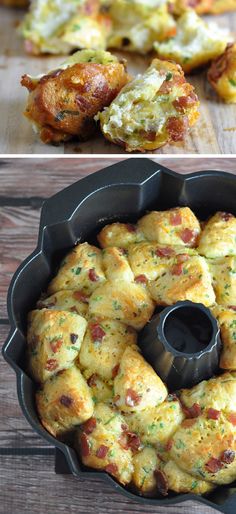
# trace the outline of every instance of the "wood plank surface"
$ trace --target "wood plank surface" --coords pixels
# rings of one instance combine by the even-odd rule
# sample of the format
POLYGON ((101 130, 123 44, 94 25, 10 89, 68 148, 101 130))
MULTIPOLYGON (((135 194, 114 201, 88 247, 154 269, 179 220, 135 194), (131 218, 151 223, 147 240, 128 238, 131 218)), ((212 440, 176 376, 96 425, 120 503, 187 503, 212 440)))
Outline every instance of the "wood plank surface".
MULTIPOLYGON (((17 398, 15 374, 0 355, 0 514, 61 514, 67 512, 71 514, 135 514, 140 513, 151 514, 217 514, 216 510, 204 506, 195 502, 190 502, 170 507, 162 507, 142 506, 117 492, 99 478, 93 481, 82 478, 76 479, 71 476, 56 475, 54 471, 54 457, 53 448, 35 434, 21 412, 17 398)), ((34 249, 37 238, 40 207, 44 199, 85 176, 118 161, 112 158, 102 159, 41 159, 3 159, 0 164, 0 350, 7 337, 9 329, 6 307, 6 295, 11 276, 22 260, 34 249)), ((202 169, 222 169, 236 174, 236 159, 165 159, 160 157, 155 160, 181 173, 185 173, 202 169)))
MULTIPOLYGON (((20 78, 25 73, 36 75, 56 68, 66 57, 30 57, 25 54, 23 47, 23 42, 16 32, 16 28, 24 15, 18 10, 10 10, 0 6, 0 18, 1 22, 0 39, 0 97, 1 113, 0 136, 0 154, 54 154, 58 155, 67 154, 123 154, 124 150, 116 145, 110 143, 104 139, 100 133, 87 142, 81 143, 74 141, 58 147, 42 144, 38 139, 27 120, 22 116, 27 96, 26 90, 20 86, 20 78)), ((219 100, 206 80, 206 70, 191 76, 189 80, 195 87, 201 103, 200 110, 200 117, 197 123, 191 131, 184 144, 168 145, 156 151, 157 154, 235 154, 236 132, 236 105, 227 105, 219 100)), ((150 59, 127 53, 121 55, 128 59, 128 71, 134 75, 145 70, 150 59)), ((224 27, 229 27, 231 31, 236 33, 236 13, 230 13, 214 17, 209 17, 224 27)))

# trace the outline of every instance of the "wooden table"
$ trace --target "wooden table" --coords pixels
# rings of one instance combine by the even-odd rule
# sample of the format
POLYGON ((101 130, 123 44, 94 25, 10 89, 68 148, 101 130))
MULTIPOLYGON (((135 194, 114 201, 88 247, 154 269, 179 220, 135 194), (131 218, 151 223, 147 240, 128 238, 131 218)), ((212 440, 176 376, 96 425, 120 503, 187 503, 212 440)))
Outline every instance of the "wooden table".
MULTIPOLYGON (((18 11, 0 7, 0 95, 1 116, 0 129, 0 153, 7 154, 66 154, 71 153, 78 154, 123 154, 124 150, 117 146, 106 141, 102 135, 98 135, 86 143, 80 143, 76 141, 57 147, 40 143, 37 136, 33 131, 28 121, 22 116, 25 106, 27 95, 26 89, 20 86, 20 78, 25 73, 36 75, 47 72, 51 69, 57 68, 60 63, 64 61, 66 57, 30 57, 25 54, 22 41, 16 33, 16 28, 23 15, 18 11)), ((157 151, 158 154, 230 154, 235 153, 236 139, 236 105, 226 105, 217 98, 206 79, 206 70, 200 73, 194 74, 188 79, 195 87, 201 102, 199 120, 191 131, 184 144, 168 145, 157 151)), ((128 68, 132 75, 144 71, 150 60, 130 54, 124 55, 128 60, 128 68)), ((221 25, 235 32, 236 20, 236 12, 219 16, 211 17, 221 25)))
MULTIPOLYGON (((0 355, 0 514, 58 514, 68 512, 68 514, 133 514, 137 513, 154 514, 217 514, 216 510, 191 502, 169 508, 142 506, 118 493, 98 478, 91 482, 82 478, 76 479, 69 475, 54 475, 54 450, 35 434, 23 416, 17 398, 14 373, 0 355)), ((3 344, 9 330, 6 306, 6 295, 11 276, 21 262, 34 248, 36 244, 41 205, 44 199, 85 176, 115 162, 113 158, 99 159, 44 159, 1 159, 0 164, 0 182, 1 186, 0 197, 0 343, 3 344)), ((181 173, 206 169, 222 169, 236 174, 236 159, 182 159, 165 159, 157 158, 159 162, 181 173)))

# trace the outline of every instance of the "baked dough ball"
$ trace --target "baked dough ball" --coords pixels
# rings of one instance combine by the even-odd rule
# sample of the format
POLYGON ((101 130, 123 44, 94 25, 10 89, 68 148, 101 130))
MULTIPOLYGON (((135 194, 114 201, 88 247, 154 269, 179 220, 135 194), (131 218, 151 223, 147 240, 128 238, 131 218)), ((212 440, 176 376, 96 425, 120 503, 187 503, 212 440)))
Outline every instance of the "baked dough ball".
POLYGON ((38 382, 43 382, 59 371, 70 366, 78 355, 83 337, 85 333, 87 324, 86 320, 82 317, 75 313, 64 311, 60 311, 44 309, 31 311, 28 317, 28 325, 27 340, 29 356, 29 370, 34 379, 38 382))
POLYGON ((215 295, 211 281, 211 275, 206 260, 200 256, 190 256, 183 254, 176 257, 175 262, 171 268, 163 275, 156 280, 150 283, 148 288, 151 296, 157 304, 164 305, 171 305, 179 301, 188 300, 197 303, 203 303, 206 307, 213 305, 215 302, 215 295))
POLYGON ((73 366, 68 369, 62 371, 45 382, 42 389, 38 390, 36 394, 36 403, 40 419, 44 427, 55 437, 62 435, 68 431, 74 429, 77 425, 82 423, 92 416, 94 407, 89 387, 78 368, 73 366))
POLYGON ((174 63, 155 59, 143 75, 139 74, 128 84, 122 89, 117 97, 110 105, 97 115, 96 119, 100 119, 101 130, 107 139, 124 147, 126 151, 138 151, 153 150, 162 146, 167 143, 171 143, 183 140, 188 130, 196 121, 199 115, 197 108, 199 104, 193 86, 186 82, 182 69, 174 63))
POLYGON ((213 418, 211 413, 207 412, 190 420, 185 420, 175 433, 172 439, 172 446, 169 454, 180 468, 194 476, 212 483, 218 485, 228 484, 236 479, 236 426, 221 410, 217 416, 213 418), (186 423, 187 421, 192 423, 186 423))
POLYGON ((195 404, 199 405, 202 410, 211 408, 217 411, 232 412, 236 411, 236 374, 227 372, 217 377, 207 380, 209 381, 204 380, 197 385, 190 389, 182 389, 180 396, 181 401, 186 407, 191 409, 195 404))
POLYGON ((108 281, 104 284, 96 289, 90 298, 89 307, 89 312, 91 316, 103 317, 106 313, 106 317, 120 321, 138 330, 142 329, 152 316, 154 309, 154 304, 148 293, 142 285, 121 280, 115 281, 108 281))
POLYGON ((105 318, 100 320, 93 320, 89 321, 87 331, 82 343, 79 358, 79 362, 81 367, 89 370, 90 374, 97 373, 103 380, 109 380, 113 378, 117 372, 121 357, 127 346, 135 344, 137 340, 137 336, 134 330, 119 322, 108 318, 105 318))
POLYGON ((105 226, 100 232, 97 237, 99 243, 102 248, 104 248, 116 246, 122 248, 127 248, 130 244, 139 242, 144 240, 144 236, 138 229, 136 225, 128 223, 122 223, 116 222, 118 223, 113 223, 105 226))
POLYGON ((162 381, 153 369, 144 359, 138 350, 138 347, 132 346, 126 348, 120 361, 120 366, 117 374, 114 380, 114 404, 123 412, 136 412, 156 406, 162 403, 167 396, 167 389, 162 381))
MULTIPOLYGON (((228 44, 224 53, 217 58, 217 59, 213 61, 209 70, 207 77, 210 83, 213 88, 222 99, 227 103, 236 103, 236 44, 228 44)), ((236 2, 235 4, 235 10, 236 8, 236 2)))
POLYGON ((128 484, 131 480, 133 471, 132 456, 132 451, 126 444, 125 424, 124 419, 121 414, 107 405, 99 402, 94 409, 93 417, 81 427, 83 429, 77 433, 77 443, 83 464, 92 468, 104 470, 116 478, 124 485, 128 484))
POLYGON ((189 248, 183 250, 183 246, 168 246, 147 242, 142 242, 134 245, 130 245, 128 249, 128 257, 131 268, 135 276, 135 281, 145 283, 146 280, 150 281, 156 279, 165 273, 173 264, 173 260, 175 256, 184 252, 187 254, 194 254, 194 250, 189 248))
POLYGON ((84 50, 75 54, 56 70, 39 78, 34 78, 28 75, 22 77, 21 84, 27 88, 29 93, 25 114, 44 143, 53 143, 57 144, 75 137, 86 139, 92 134, 95 128, 94 116, 102 109, 110 104, 128 80, 128 76, 124 64, 119 62, 117 58, 108 52, 98 52, 91 50, 84 50))
POLYGON ((104 272, 108 280, 123 280, 129 282, 134 280, 134 276, 129 264, 126 254, 122 248, 113 247, 109 247, 103 251, 103 266, 104 272))
POLYGON ((201 479, 202 478, 197 479, 188 473, 177 466, 173 460, 169 460, 162 468, 167 480, 169 488, 177 493, 191 493, 201 495, 209 492, 213 490, 214 488, 213 484, 211 484, 201 479))
POLYGON ((66 3, 61 0, 32 0, 29 11, 26 15, 21 27, 21 33, 25 40, 25 48, 28 53, 36 55, 41 53, 64 54, 69 54, 74 48, 92 48, 97 49, 104 48, 106 39, 105 34, 106 30, 111 28, 106 25, 107 16, 103 15, 99 15, 100 0, 67 0, 66 3))
POLYGON ((138 223, 138 227, 143 233, 146 239, 157 242, 164 245, 181 245, 189 247, 193 247, 197 246, 197 241, 201 230, 199 222, 189 207, 178 207, 173 209, 164 211, 153 211, 141 218, 138 223))
POLYGON ((213 259, 219 257, 224 257, 228 255, 236 255, 236 218, 232 214, 224 212, 218 212, 210 218, 206 223, 200 235, 199 240, 198 252, 208 258, 213 259))
POLYGON ((48 293, 51 294, 61 290, 78 290, 88 295, 89 295, 105 281, 105 276, 102 267, 102 253, 100 249, 85 242, 74 247, 73 250, 68 253, 61 264, 57 274, 50 283, 48 289, 48 293))
POLYGON ((209 266, 213 279, 213 284, 216 296, 216 302, 221 305, 236 306, 236 257, 232 256, 222 258, 216 259, 209 261, 209 266))
POLYGON ((158 0, 150 5, 145 1, 135 0, 114 0, 111 5, 108 11, 112 21, 112 31, 108 41, 108 47, 123 49, 130 51, 135 51, 144 54, 152 50, 153 44, 156 40, 161 41, 176 34, 176 24, 174 18, 169 12, 167 2, 161 2, 158 0))
POLYGON ((236 370, 236 313, 234 310, 226 309, 222 309, 221 312, 218 312, 217 319, 219 323, 220 327, 221 338, 223 345, 220 357, 220 367, 223 369, 229 369, 236 370))
POLYGON ((144 448, 138 453, 133 457, 133 462, 134 470, 132 478, 133 483, 143 495, 152 496, 158 492, 157 485, 157 481, 155 472, 160 466, 160 460, 158 457, 155 449, 151 447, 144 448))
POLYGON ((166 41, 160 43, 156 42, 154 46, 159 56, 164 59, 170 59, 180 64, 185 72, 189 72, 198 67, 206 64, 223 53, 227 45, 232 39, 229 35, 228 31, 219 27, 213 22, 207 22, 201 18, 192 10, 187 10, 177 21, 177 33, 175 37, 166 41))
POLYGON ((153 445, 159 453, 166 450, 166 446, 170 437, 173 435, 180 424, 185 417, 179 401, 175 400, 165 401, 157 406, 133 413, 131 415, 127 415, 126 419, 130 430, 138 434, 141 440, 144 445, 153 445))
POLYGON ((65 311, 74 312, 85 318, 87 317, 88 305, 88 296, 79 290, 75 291, 66 290, 62 290, 46 298, 40 299, 37 303, 37 308, 40 309, 60 310, 65 311))

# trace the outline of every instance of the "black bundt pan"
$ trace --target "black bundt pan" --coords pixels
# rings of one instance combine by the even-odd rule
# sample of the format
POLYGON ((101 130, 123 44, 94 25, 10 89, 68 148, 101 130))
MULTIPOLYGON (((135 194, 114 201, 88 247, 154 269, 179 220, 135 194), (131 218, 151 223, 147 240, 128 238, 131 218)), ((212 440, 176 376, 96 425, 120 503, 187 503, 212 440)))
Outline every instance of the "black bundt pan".
POLYGON ((3 357, 16 372, 18 397, 24 415, 35 431, 57 449, 57 453, 66 461, 70 474, 91 478, 100 476, 129 498, 143 504, 167 506, 190 500, 194 500, 213 507, 226 514, 236 514, 236 483, 219 487, 206 498, 190 494, 170 494, 168 498, 146 499, 121 486, 111 477, 105 473, 87 469, 82 466, 73 448, 55 439, 41 426, 37 414, 34 401, 35 385, 25 372, 26 328, 26 317, 54 273, 55 267, 65 253, 78 241, 93 241, 97 231, 104 225, 114 220, 125 221, 134 221, 150 209, 162 210, 177 206, 188 206, 203 220, 218 210, 236 213, 236 176, 218 171, 207 171, 194 173, 182 176, 148 159, 131 158, 89 176, 58 193, 45 202, 42 209, 37 248, 20 266, 13 277, 8 294, 8 311, 11 328, 9 336, 3 348, 3 357))

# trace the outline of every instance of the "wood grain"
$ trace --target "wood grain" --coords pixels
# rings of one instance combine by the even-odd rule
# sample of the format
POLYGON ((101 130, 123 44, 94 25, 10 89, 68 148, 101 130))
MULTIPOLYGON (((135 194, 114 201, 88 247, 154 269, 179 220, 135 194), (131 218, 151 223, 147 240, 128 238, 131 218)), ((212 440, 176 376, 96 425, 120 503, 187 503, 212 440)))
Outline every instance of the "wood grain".
MULTIPOLYGON (((26 90, 20 86, 20 78, 25 73, 36 75, 47 72, 51 69, 57 68, 59 64, 65 60, 64 56, 60 57, 30 57, 25 54, 23 47, 23 42, 16 33, 16 27, 24 15, 17 10, 10 10, 0 6, 1 25, 0 38, 0 82, 1 94, 0 154, 54 154, 58 155, 67 154, 125 154, 124 150, 116 145, 109 143, 100 133, 87 142, 81 143, 74 141, 58 147, 42 144, 38 139, 27 120, 22 115, 26 102, 27 94, 26 90)), ((217 98, 206 79, 206 71, 190 76, 189 81, 195 86, 201 102, 199 120, 186 139, 185 144, 167 145, 153 153, 159 154, 235 154, 236 130, 236 105, 226 105, 217 98)), ((124 54, 128 61, 129 72, 134 75, 145 70, 150 60, 133 54, 124 54)), ((235 31, 236 19, 236 12, 215 17, 209 17, 218 22, 221 26, 230 28, 232 32, 235 31)))
MULTIPOLYGON (((128 499, 103 482, 99 477, 93 481, 83 478, 76 479, 71 476, 55 475, 54 470, 54 460, 53 449, 33 431, 21 412, 17 396, 15 373, 0 356, 0 514, 61 514, 65 512, 72 514, 115 514, 134 514, 138 513, 153 514, 217 514, 216 510, 191 502, 170 507, 162 507, 142 506, 128 499)), ((36 245, 41 204, 44 199, 81 178, 117 161, 111 158, 103 159, 46 159, 5 159, 0 162, 0 335, 0 350, 7 337, 9 329, 7 322, 6 295, 11 276, 22 260, 33 250, 36 245)), ((223 169, 236 174, 236 159, 162 159, 154 159, 181 173, 185 173, 202 169, 223 169)))

